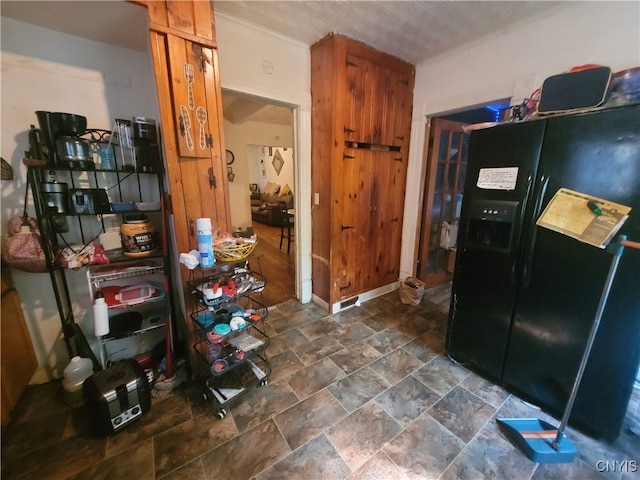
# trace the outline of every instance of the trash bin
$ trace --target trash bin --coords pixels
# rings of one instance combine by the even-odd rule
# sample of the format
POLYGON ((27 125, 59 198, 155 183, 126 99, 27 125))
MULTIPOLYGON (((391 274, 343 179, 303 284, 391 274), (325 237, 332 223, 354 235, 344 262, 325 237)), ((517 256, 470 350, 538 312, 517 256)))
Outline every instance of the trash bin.
POLYGON ((407 277, 404 281, 400 280, 400 298, 403 304, 416 306, 420 304, 425 290, 425 283, 417 278, 415 277, 407 277))

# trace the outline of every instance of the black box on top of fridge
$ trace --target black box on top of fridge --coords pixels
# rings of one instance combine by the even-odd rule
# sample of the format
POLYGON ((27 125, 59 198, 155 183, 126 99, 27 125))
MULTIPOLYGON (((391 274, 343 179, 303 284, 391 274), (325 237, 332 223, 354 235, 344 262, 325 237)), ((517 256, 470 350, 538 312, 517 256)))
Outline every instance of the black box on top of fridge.
MULTIPOLYGON (((521 396, 558 416, 562 414, 571 390, 595 315, 612 257, 608 252, 535 224, 537 220, 559 188, 566 188, 632 207, 631 213, 619 233, 640 241, 640 104, 502 125, 472 132, 458 240, 458 248, 446 342, 446 349, 451 358, 506 386, 521 396)), ((640 360, 640 253, 632 249, 623 253, 572 413, 571 423, 590 433, 613 440, 619 434, 640 360)))

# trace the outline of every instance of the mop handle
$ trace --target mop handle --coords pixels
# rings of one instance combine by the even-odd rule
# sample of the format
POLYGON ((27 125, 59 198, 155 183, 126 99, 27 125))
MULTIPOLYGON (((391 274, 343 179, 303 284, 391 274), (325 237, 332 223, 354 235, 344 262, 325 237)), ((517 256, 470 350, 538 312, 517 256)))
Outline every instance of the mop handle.
POLYGON ((595 318, 590 332, 580 365, 574 382, 573 387, 559 426, 555 440, 552 445, 557 451, 563 437, 565 429, 569 419, 581 380, 588 361, 589 357, 609 294, 624 247, 627 246, 640 249, 640 243, 626 240, 626 235, 620 235, 617 242, 608 247, 613 256, 609 272, 607 276, 596 312, 595 318))
POLYGON ((622 245, 626 247, 628 247, 640 250, 640 242, 636 242, 627 240, 623 240, 619 243, 622 245))

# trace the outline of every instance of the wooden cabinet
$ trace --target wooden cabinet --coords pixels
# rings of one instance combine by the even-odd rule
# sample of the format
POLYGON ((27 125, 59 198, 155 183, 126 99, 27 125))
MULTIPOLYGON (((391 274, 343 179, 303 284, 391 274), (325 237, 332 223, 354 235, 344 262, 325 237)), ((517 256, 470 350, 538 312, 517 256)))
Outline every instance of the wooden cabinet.
POLYGON ((414 66, 340 35, 329 35, 311 48, 312 126, 312 215, 313 293, 328 304, 330 309, 337 302, 397 281, 399 276, 401 240, 414 78, 414 66))
POLYGON ((225 232, 231 229, 230 212, 222 127, 223 123, 218 55, 215 40, 214 14, 212 2, 193 1, 139 1, 149 9, 151 47, 163 130, 163 143, 167 164, 167 175, 171 196, 171 205, 174 218, 177 248, 178 252, 187 252, 197 247, 195 220, 201 217, 211 218, 212 224, 225 232))
POLYGON ((10 418, 11 411, 16 406, 33 375, 37 367, 37 362, 30 335, 26 325, 19 296, 16 290, 12 285, 8 276, 8 267, 2 267, 2 280, 1 325, 0 329, 1 341, 1 377, 0 381, 1 387, 1 399, 0 397, 2 427, 6 426, 10 418))
POLYGON ((403 71, 397 71, 379 62, 384 59, 376 58, 368 59, 372 52, 364 51, 351 54, 347 53, 346 64, 347 101, 349 106, 344 119, 345 127, 345 141, 358 142, 389 146, 403 146, 405 137, 406 119, 410 118, 412 97, 406 95, 409 87, 409 82, 413 83, 413 74, 403 71))

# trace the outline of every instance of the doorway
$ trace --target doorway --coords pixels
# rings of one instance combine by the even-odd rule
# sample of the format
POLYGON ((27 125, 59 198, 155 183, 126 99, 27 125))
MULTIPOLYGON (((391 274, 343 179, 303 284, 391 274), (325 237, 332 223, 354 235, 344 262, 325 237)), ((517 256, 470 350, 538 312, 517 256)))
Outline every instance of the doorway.
MULTIPOLYGON (((222 89, 225 149, 232 158, 233 179, 229 178, 229 194, 232 226, 236 229, 244 230, 251 228, 258 238, 257 246, 249 259, 252 269, 262 274, 267 280, 267 288, 263 291, 262 299, 268 307, 296 297, 296 275, 297 271, 295 245, 294 241, 288 255, 286 241, 283 250, 279 248, 281 230, 267 210, 256 212, 265 202, 264 194, 267 182, 276 184, 283 190, 291 190, 291 200, 297 193, 294 171, 297 167, 294 146, 293 110, 290 106, 276 103, 271 100, 222 89)), ((277 202, 279 192, 269 197, 269 203, 277 202)))
POLYGON ((430 118, 426 122, 424 160, 427 166, 425 179, 417 262, 416 275, 429 289, 452 281, 456 257, 456 249, 459 221, 466 175, 467 155, 470 135, 464 131, 468 124, 499 121, 503 112, 509 107, 509 102, 505 99, 483 107, 430 118))

